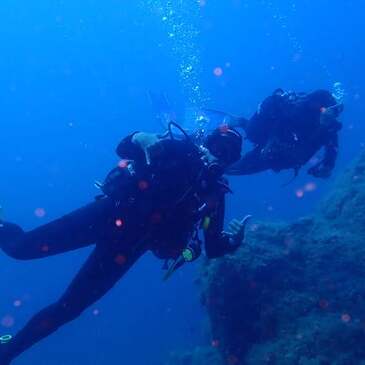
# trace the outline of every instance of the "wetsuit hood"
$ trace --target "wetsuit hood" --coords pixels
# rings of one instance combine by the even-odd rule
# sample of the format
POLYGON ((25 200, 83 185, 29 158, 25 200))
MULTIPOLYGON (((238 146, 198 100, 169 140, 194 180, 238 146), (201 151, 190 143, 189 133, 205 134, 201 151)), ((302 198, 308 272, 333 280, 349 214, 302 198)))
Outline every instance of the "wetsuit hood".
POLYGON ((211 134, 210 133, 207 137, 204 144, 209 151, 218 161, 224 165, 228 166, 238 161, 241 157, 243 139, 240 133, 236 129, 232 128, 227 125, 224 125, 214 130, 211 134))

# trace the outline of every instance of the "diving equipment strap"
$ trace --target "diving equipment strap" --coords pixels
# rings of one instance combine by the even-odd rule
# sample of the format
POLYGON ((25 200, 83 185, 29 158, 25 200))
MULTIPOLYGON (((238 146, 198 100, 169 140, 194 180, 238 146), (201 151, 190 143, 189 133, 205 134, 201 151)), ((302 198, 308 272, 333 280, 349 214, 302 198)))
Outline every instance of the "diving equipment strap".
POLYGON ((163 278, 163 281, 167 281, 176 271, 186 263, 190 263, 196 260, 201 256, 202 250, 202 242, 199 236, 199 228, 201 225, 202 220, 208 208, 206 203, 201 206, 198 212, 200 218, 196 226, 194 236, 191 241, 189 245, 184 249, 182 251, 178 258, 174 260, 174 262, 169 266, 167 260, 165 263, 165 269, 167 270, 163 278))

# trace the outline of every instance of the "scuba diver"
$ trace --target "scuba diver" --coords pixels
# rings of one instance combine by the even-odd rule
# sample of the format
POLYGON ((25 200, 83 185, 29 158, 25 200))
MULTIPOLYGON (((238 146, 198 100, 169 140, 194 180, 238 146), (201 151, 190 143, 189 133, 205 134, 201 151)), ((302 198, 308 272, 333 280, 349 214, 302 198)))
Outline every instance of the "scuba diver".
POLYGON ((17 225, 3 221, 0 222, 0 248, 8 255, 19 260, 40 259, 88 246, 95 245, 91 254, 66 291, 59 300, 37 313, 12 339, 10 335, 0 337, 0 365, 8 365, 17 357, 42 339, 56 331, 59 327, 75 319, 87 308, 105 295, 126 273, 146 251, 150 250, 159 258, 165 260, 166 280, 185 263, 195 261, 201 254, 202 244, 200 232, 204 232, 204 247, 207 258, 216 258, 235 252, 244 241, 246 224, 250 216, 245 217, 242 221, 235 220, 230 223, 228 229, 224 232, 225 195, 231 191, 222 176, 227 167, 241 158, 242 137, 236 130, 227 126, 216 129, 206 137, 202 146, 196 144, 190 136, 176 124, 171 122, 165 136, 137 132, 123 139, 116 151, 120 159, 118 166, 111 171, 102 184, 98 184, 102 193, 90 204, 49 223, 27 232, 17 225), (173 128, 179 129, 181 133, 173 133, 173 128))
POLYGON ((236 117, 231 116, 231 126, 243 128, 249 141, 253 143, 254 148, 243 156, 240 161, 230 167, 226 174, 235 175, 248 175, 271 169, 276 172, 287 169, 293 169, 296 177, 301 168, 314 157, 317 152, 324 148, 324 156, 313 166, 307 172, 317 178, 328 178, 334 168, 338 152, 338 133, 343 125, 337 120, 343 109, 343 104, 337 102, 336 98, 327 90, 319 90, 309 93, 286 92, 278 88, 274 93, 263 101, 251 119, 236 117))

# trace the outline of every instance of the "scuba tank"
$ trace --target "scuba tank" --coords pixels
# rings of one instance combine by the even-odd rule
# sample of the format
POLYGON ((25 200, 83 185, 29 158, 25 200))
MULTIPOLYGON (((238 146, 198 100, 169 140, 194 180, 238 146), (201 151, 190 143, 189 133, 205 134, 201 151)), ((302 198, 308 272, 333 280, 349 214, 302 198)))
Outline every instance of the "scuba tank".
MULTIPOLYGON (((191 201, 195 201, 196 213, 188 208, 192 213, 191 220, 192 225, 189 231, 195 226, 195 233, 193 238, 187 246, 180 251, 177 258, 169 268, 165 276, 166 281, 176 270, 186 263, 195 261, 201 254, 201 242, 198 236, 198 232, 201 222, 207 211, 207 205, 201 197, 215 187, 219 186, 219 180, 223 173, 221 166, 215 162, 211 162, 207 159, 204 147, 196 145, 191 137, 176 122, 170 122, 167 131, 163 136, 158 138, 154 135, 141 135, 141 139, 135 134, 124 139, 119 145, 117 151, 119 157, 124 158, 115 169, 110 172, 103 183, 98 185, 104 194, 120 203, 133 204, 137 203, 143 206, 146 197, 150 206, 155 205, 156 210, 161 210, 162 224, 171 224, 174 220, 174 214, 191 201), (147 184, 148 188, 142 192, 138 186, 142 178, 147 184), (173 133, 174 128, 180 131, 180 136, 173 133), (152 142, 145 144, 140 142, 148 142, 149 136, 152 142)), ((158 230, 163 229, 160 224, 149 227, 149 245, 154 240, 155 234, 159 237, 158 230)))

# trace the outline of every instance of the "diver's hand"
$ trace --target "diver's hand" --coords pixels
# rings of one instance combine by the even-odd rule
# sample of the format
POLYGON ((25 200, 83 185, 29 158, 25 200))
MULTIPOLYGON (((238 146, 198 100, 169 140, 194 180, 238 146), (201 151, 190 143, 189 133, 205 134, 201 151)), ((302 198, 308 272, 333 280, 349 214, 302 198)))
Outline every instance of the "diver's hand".
POLYGON ((156 134, 141 132, 139 132, 134 135, 132 139, 132 142, 139 146, 143 151, 145 154, 146 161, 147 165, 151 165, 151 152, 152 148, 158 144, 159 140, 160 140, 156 134))
POLYGON ((250 220, 252 216, 251 215, 247 215, 246 217, 241 220, 233 219, 229 224, 229 228, 227 232, 223 232, 230 238, 230 243, 233 249, 237 248, 244 242, 245 238, 245 232, 248 221, 250 220))
POLYGON ((308 174, 309 174, 317 178, 323 178, 323 179, 327 178, 331 176, 331 169, 330 169, 322 164, 318 164, 312 167, 308 170, 308 174))

